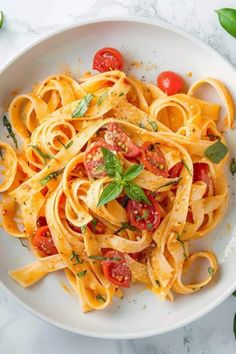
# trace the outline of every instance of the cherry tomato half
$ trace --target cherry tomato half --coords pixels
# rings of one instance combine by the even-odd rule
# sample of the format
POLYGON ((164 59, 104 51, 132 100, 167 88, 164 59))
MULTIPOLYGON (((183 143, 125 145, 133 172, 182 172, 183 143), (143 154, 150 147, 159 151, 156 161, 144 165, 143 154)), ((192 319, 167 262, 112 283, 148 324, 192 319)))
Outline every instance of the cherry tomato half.
POLYGON ((137 145, 133 144, 129 136, 121 129, 117 123, 110 123, 104 137, 106 142, 112 146, 114 150, 123 152, 125 157, 128 158, 132 158, 136 157, 140 154, 141 150, 140 149, 137 145))
POLYGON ((124 65, 124 60, 122 54, 117 50, 113 48, 107 47, 109 48, 104 48, 99 50, 95 55, 93 61, 93 69, 97 70, 100 72, 104 72, 112 70, 122 70, 124 65))
POLYGON ((47 256, 57 254, 58 252, 55 246, 49 230, 48 226, 41 226, 36 232, 35 236, 33 240, 33 246, 37 248, 42 252, 43 256, 47 256))
POLYGON ((181 162, 176 163, 173 167, 172 165, 172 167, 169 171, 169 176, 170 178, 174 178, 179 177, 183 167, 183 163, 181 162))
POLYGON ((158 77, 157 78, 157 86, 164 92, 169 96, 169 95, 173 95, 179 92, 183 89, 184 85, 184 81, 182 77, 176 73, 171 71, 165 71, 161 73, 160 73, 158 77))
POLYGON ((141 150, 141 160, 147 170, 159 176, 160 175, 164 177, 168 177, 168 171, 165 159, 162 152, 161 151, 157 144, 150 142, 146 142, 142 145, 141 150))
POLYGON ((105 253, 105 257, 114 258, 118 258, 120 259, 116 261, 110 260, 105 260, 101 262, 104 275, 112 284, 127 288, 130 287, 131 277, 131 273, 124 256, 122 253, 114 250, 109 250, 109 251, 105 253))
POLYGON ((205 163, 194 163, 193 168, 194 166, 193 182, 201 181, 205 183, 207 187, 205 192, 204 197, 208 195, 210 187, 213 184, 212 179, 210 174, 209 165, 205 163))
POLYGON ((92 145, 86 153, 85 155, 84 162, 85 168, 89 176, 97 178, 100 178, 106 176, 105 165, 101 147, 104 147, 110 149, 110 148, 106 142, 102 139, 92 145))
POLYGON ((159 204, 155 199, 150 193, 146 193, 147 196, 151 203, 151 205, 149 205, 143 202, 138 202, 133 200, 129 200, 127 206, 127 211, 129 220, 131 224, 132 225, 141 230, 154 231, 158 226, 160 222, 161 218, 161 213, 159 204))

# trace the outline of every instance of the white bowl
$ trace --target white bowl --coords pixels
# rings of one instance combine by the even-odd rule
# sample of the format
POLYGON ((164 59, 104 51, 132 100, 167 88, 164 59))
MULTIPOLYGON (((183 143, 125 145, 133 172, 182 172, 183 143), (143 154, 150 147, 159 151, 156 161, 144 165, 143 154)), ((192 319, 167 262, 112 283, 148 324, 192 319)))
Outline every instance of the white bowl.
MULTIPOLYGON (((123 300, 114 302, 112 306, 105 310, 83 314, 76 299, 63 290, 60 282, 65 282, 63 271, 51 274, 34 286, 28 289, 23 289, 8 276, 8 270, 24 265, 33 260, 33 256, 16 238, 9 236, 1 230, 0 245, 0 279, 2 284, 24 308, 28 309, 33 314, 50 323, 75 333, 103 338, 114 338, 119 339, 138 338, 163 333, 187 324, 205 314, 222 302, 236 287, 236 255, 233 237, 235 233, 234 199, 230 191, 231 205, 227 214, 219 227, 208 237, 201 242, 201 247, 206 249, 212 248, 218 257, 220 264, 220 273, 213 283, 196 294, 178 297, 173 303, 162 302, 148 291, 141 291, 136 288, 128 293, 123 300)), ((89 22, 72 26, 59 30, 39 41, 16 56, 1 70, 0 79, 0 107, 6 107, 11 92, 17 88, 30 89, 31 85, 49 75, 59 72, 66 64, 70 65, 75 76, 84 71, 91 69, 93 55, 99 49, 106 46, 110 46, 120 49, 123 53, 129 70, 140 77, 144 75, 147 80, 155 80, 157 73, 168 68, 181 73, 189 83, 206 76, 212 76, 223 80, 232 91, 235 86, 236 78, 236 72, 230 64, 205 44, 171 27, 156 22, 152 23, 144 20, 130 20, 108 19, 89 22), (136 65, 132 66, 131 61, 143 61, 142 66, 136 65), (189 79, 185 74, 190 71, 194 74, 189 79)), ((236 153, 236 144, 232 134, 228 132, 227 137, 232 152, 236 153)), ((233 179, 229 177, 230 185, 233 190, 233 179)), ((5 134, 5 130, 1 127, 1 131, 5 134)))

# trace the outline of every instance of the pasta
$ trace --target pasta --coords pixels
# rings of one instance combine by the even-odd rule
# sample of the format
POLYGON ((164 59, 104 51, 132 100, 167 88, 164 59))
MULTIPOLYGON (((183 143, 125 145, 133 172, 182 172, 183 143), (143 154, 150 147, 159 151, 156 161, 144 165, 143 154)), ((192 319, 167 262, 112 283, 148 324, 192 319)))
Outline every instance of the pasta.
POLYGON ((191 248, 191 241, 201 238, 214 229, 223 217, 227 207, 228 190, 223 168, 227 160, 227 148, 224 137, 224 130, 233 126, 233 104, 230 94, 221 81, 211 78, 203 79, 192 85, 187 93, 179 93, 168 96, 158 87, 129 76, 119 70, 111 70, 95 75, 86 72, 78 82, 67 75, 51 76, 33 88, 33 92, 15 97, 9 107, 9 119, 7 127, 12 126, 23 142, 19 150, 4 142, 0 142, 2 224, 7 233, 18 238, 26 238, 36 258, 35 262, 9 272, 10 276, 23 287, 31 286, 49 273, 63 269, 81 305, 83 311, 100 310, 110 305, 115 296, 123 296, 122 289, 139 282, 161 298, 173 301, 175 294, 188 294, 198 291, 212 280, 218 268, 215 254, 205 250, 194 252, 191 248), (222 100, 226 113, 223 123, 220 118, 220 105, 196 98, 196 90, 208 83, 214 88, 222 100), (188 282, 183 280, 186 273, 193 273, 192 268, 197 261, 204 268, 207 261, 205 277, 199 281, 188 282))

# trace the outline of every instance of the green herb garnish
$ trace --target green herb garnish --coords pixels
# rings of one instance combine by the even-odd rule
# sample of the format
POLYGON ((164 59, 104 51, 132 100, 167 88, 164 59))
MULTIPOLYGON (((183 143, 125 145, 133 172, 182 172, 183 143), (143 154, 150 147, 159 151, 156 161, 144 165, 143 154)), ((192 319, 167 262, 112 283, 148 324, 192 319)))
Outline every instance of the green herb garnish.
POLYGON ((73 263, 73 265, 80 264, 84 263, 82 262, 84 261, 80 259, 79 255, 74 252, 73 250, 72 253, 70 260, 71 260, 75 259, 76 261, 77 262, 73 263))
POLYGON ((107 97, 108 93, 108 91, 107 91, 103 93, 99 98, 97 102, 97 105, 101 105, 101 104, 106 97, 107 97))
POLYGON ((15 135, 12 129, 11 123, 9 121, 6 115, 4 115, 3 120, 3 124, 7 129, 9 134, 13 141, 16 148, 17 150, 18 148, 18 143, 15 135))
POLYGON ((208 267, 208 273, 209 273, 212 278, 214 274, 214 268, 210 267, 208 267))
POLYGON ((145 129, 145 125, 143 123, 139 123, 138 126, 143 129, 145 129))
POLYGON ((181 241, 181 235, 177 233, 176 236, 177 241, 181 243, 183 248, 183 255, 186 260, 187 256, 185 247, 185 243, 182 239, 181 241))
POLYGON ((232 294, 235 298, 236 296, 236 289, 232 294))
POLYGON ((92 255, 87 257, 94 260, 103 261, 119 261, 122 259, 118 257, 107 257, 99 255, 92 255))
POLYGON ((215 11, 218 15, 219 21, 222 27, 231 35, 236 38, 236 9, 230 8, 223 8, 219 10, 215 10, 215 11))
POLYGON ((3 26, 4 20, 4 15, 2 9, 0 12, 0 30, 3 26))
POLYGON ((96 298, 99 302, 104 303, 106 301, 102 295, 97 295, 96 298))
POLYGON ((91 101, 94 96, 93 94, 87 94, 86 96, 81 99, 76 108, 73 112, 72 114, 72 118, 80 117, 84 116, 84 115, 88 109, 89 105, 91 101))
POLYGON ((70 141, 65 145, 64 146, 65 149, 69 149, 73 144, 73 140, 70 141))
POLYGON ((232 158, 230 164, 230 170, 233 176, 234 176, 234 175, 236 172, 236 163, 235 158, 232 158))
POLYGON ((156 122, 154 121, 149 121, 148 119, 148 122, 151 126, 154 131, 157 132, 158 131, 158 127, 156 122))
POLYGON ((177 179, 170 181, 158 187, 156 190, 157 191, 162 188, 178 184, 179 182, 182 178, 183 177, 178 177, 177 179))
POLYGON ((63 169, 53 172, 52 172, 47 176, 39 181, 39 183, 43 186, 44 186, 51 180, 55 178, 61 174, 63 173, 64 169, 63 167, 63 169))
POLYGON ((127 222, 123 222, 122 224, 121 222, 121 227, 113 233, 116 233, 114 234, 121 232, 119 231, 125 230, 127 229, 132 231, 136 231, 137 229, 136 227, 127 222))
POLYGON ((119 98, 120 97, 124 96, 124 92, 122 92, 119 94, 119 98))
POLYGON ((116 155, 106 148, 102 147, 101 149, 102 151, 105 163, 105 169, 109 177, 113 177, 114 179, 111 183, 106 186, 102 192, 97 206, 99 207, 117 198, 121 194, 123 187, 128 197, 131 199, 148 204, 150 204, 150 202, 143 190, 143 189, 133 182, 130 181, 137 177, 141 173, 143 169, 142 165, 135 164, 129 168, 123 173, 121 164, 119 160, 116 155))
POLYGON ((96 226, 98 222, 98 220, 93 218, 91 222, 92 224, 92 231, 94 234, 96 230, 96 226))
POLYGON ((54 157, 53 155, 45 153, 42 151, 40 149, 37 145, 30 145, 43 159, 45 164, 46 162, 47 164, 47 160, 53 159, 54 157))
POLYGON ((149 231, 152 230, 153 226, 153 224, 151 223, 147 223, 147 228, 149 231))
POLYGON ((79 277, 81 277, 85 276, 86 272, 87 274, 87 270, 83 270, 83 271, 78 272, 75 274, 79 277))
POLYGON ((87 225, 88 224, 86 224, 84 225, 83 225, 79 228, 81 228, 81 232, 83 235, 86 229, 87 225))
POLYGON ((192 174, 188 166, 184 160, 183 159, 181 160, 188 172, 189 172, 190 176, 192 176, 192 174))
POLYGON ((225 157, 228 152, 228 150, 227 146, 222 143, 221 141, 217 141, 206 149, 204 153, 204 154, 208 159, 214 163, 218 163, 225 157))

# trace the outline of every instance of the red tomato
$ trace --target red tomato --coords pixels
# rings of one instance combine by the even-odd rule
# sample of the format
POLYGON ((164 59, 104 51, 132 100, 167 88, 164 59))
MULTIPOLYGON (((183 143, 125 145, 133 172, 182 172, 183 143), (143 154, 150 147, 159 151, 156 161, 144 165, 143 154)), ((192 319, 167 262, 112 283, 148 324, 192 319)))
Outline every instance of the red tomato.
POLYGON ((55 246, 49 230, 48 226, 41 226, 36 232, 35 236, 33 240, 33 246, 39 249, 45 257, 46 256, 53 255, 58 253, 58 252, 55 246))
POLYGON ((124 65, 124 60, 122 54, 117 50, 113 48, 103 48, 98 51, 95 55, 93 61, 93 69, 97 70, 100 72, 105 72, 111 70, 122 70, 124 65))
POLYGON ((146 250, 141 250, 143 251, 131 253, 127 254, 136 261, 139 262, 144 261, 142 260, 146 259, 146 250))
POLYGON ((141 160, 146 169, 159 176, 160 175, 164 177, 168 177, 168 171, 165 159, 162 152, 161 151, 157 144, 150 142, 146 142, 142 145, 141 150, 141 160))
POLYGON ((174 178, 179 177, 183 167, 183 163, 181 162, 176 163, 173 167, 172 165, 172 167, 169 171, 169 176, 170 178, 174 178))
POLYGON ((121 129, 117 123, 110 123, 104 137, 106 142, 112 146, 114 150, 118 151, 123 152, 125 157, 128 158, 133 158, 139 155, 141 151, 141 150, 137 145, 133 144, 129 136, 121 129))
POLYGON ((210 174, 209 165, 205 163, 194 163, 193 168, 194 166, 193 182, 201 181, 204 182, 207 186, 206 191, 204 195, 204 197, 208 195, 209 189, 212 184, 212 179, 210 174))
POLYGON ((179 92, 183 89, 184 85, 184 81, 182 77, 176 73, 171 71, 165 71, 161 73, 160 73, 158 77, 157 78, 157 86, 169 96, 169 95, 173 95, 179 92))
POLYGON ((188 211, 187 218, 187 222, 188 222, 193 224, 194 222, 193 215, 191 211, 188 211))
POLYGON ((127 288, 130 287, 131 277, 131 273, 124 256, 122 253, 114 250, 109 250, 105 255, 105 257, 114 258, 118 258, 121 260, 117 261, 109 260, 105 260, 101 262, 104 275, 112 284, 127 288))
POLYGON ((92 177, 98 178, 106 176, 106 174, 104 160, 101 148, 102 147, 110 148, 103 139, 102 139, 97 142, 93 144, 91 148, 86 152, 84 160, 84 163, 87 173, 92 177))
POLYGON ((39 228, 43 226, 46 226, 47 224, 46 218, 42 216, 38 218, 37 223, 37 227, 39 228))
POLYGON ((149 205, 143 202, 138 202, 133 200, 129 200, 127 206, 127 211, 129 220, 131 224, 132 225, 141 230, 143 230, 154 231, 158 226, 160 222, 161 217, 161 213, 159 204, 155 199, 150 193, 146 193, 147 196, 151 203, 151 205, 149 205))

